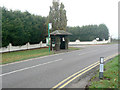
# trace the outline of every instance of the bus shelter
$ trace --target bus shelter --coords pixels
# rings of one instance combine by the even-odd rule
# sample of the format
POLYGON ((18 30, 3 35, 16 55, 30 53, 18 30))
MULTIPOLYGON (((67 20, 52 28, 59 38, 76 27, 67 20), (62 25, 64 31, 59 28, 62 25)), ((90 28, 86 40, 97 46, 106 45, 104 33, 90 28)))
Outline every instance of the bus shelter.
POLYGON ((57 51, 62 50, 60 49, 64 50, 62 49, 67 50, 68 48, 68 44, 69 40, 68 36, 71 35, 72 35, 72 34, 63 30, 55 30, 54 32, 50 33, 51 42, 50 43, 51 51, 53 49, 57 51))

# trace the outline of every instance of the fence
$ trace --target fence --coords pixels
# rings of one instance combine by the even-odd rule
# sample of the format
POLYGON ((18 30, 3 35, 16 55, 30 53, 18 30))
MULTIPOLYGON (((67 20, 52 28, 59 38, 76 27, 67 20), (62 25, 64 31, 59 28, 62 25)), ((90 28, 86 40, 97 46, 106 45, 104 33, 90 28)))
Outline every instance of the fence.
POLYGON ((28 43, 26 45, 20 46, 12 46, 11 42, 7 47, 4 47, 0 48, 0 53, 5 52, 17 51, 22 50, 35 49, 36 48, 47 47, 46 44, 47 43, 44 43, 40 42, 39 44, 35 44, 31 45, 28 43))
MULTIPOLYGON (((10 44, 6 47, 4 47, 0 48, 0 53, 5 52, 17 51, 24 50, 34 49, 43 47, 47 47, 46 43, 44 43, 40 42, 39 44, 35 44, 31 45, 28 43, 26 45, 20 46, 12 46, 12 44, 10 44)), ((77 40, 74 42, 69 42, 69 45, 77 45, 90 44, 104 44, 112 42, 111 41, 110 37, 109 40, 105 41, 105 39, 102 41, 97 41, 96 39, 92 41, 87 41, 81 42, 78 40, 77 40)))
POLYGON ((69 45, 80 45, 89 44, 87 45, 96 44, 103 44, 110 43, 112 41, 110 39, 105 41, 105 38, 103 41, 99 41, 95 40, 91 41, 86 41, 82 42, 78 40, 77 40, 74 42, 69 42, 69 45))

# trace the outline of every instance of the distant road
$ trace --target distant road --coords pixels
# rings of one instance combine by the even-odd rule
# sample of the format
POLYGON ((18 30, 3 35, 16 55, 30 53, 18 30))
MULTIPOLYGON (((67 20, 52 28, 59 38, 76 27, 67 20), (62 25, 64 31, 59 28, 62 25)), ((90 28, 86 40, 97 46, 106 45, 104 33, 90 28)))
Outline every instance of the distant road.
POLYGON ((3 88, 51 88, 57 84, 61 81, 73 74, 94 63, 99 60, 100 57, 107 57, 112 55, 118 53, 118 45, 116 44, 110 45, 93 45, 87 46, 83 49, 71 52, 55 55, 39 58, 37 58, 17 63, 10 64, 2 66, 2 75, 0 75, 1 78, 2 76, 2 84, 3 88))

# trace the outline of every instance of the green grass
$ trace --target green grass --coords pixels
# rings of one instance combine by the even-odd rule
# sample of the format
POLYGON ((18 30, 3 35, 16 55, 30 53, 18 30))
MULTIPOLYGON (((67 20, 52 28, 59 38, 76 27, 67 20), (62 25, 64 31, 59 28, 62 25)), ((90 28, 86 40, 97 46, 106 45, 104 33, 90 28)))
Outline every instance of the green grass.
MULTIPOLYGON (((38 49, 30 50, 20 51, 7 53, 3 53, 2 56, 2 63, 0 63, 1 64, 5 64, 9 63, 23 60, 33 58, 42 56, 49 55, 48 48, 41 48, 43 49, 38 49)), ((50 52, 50 54, 53 54, 53 52, 50 52)))
MULTIPOLYGON (((39 49, 30 50, 20 51, 15 52, 3 53, 2 56, 2 62, 1 60, 0 64, 6 64, 10 63, 24 60, 38 57, 49 55, 49 51, 48 48, 43 48, 39 49)), ((78 48, 68 48, 71 50, 78 50, 78 48)), ((55 53, 51 51, 50 54, 50 55, 55 53)))
POLYGON ((118 88, 118 57, 120 57, 120 55, 116 57, 105 65, 104 67, 105 69, 104 73, 104 77, 103 80, 100 80, 98 79, 99 75, 99 71, 98 74, 91 79, 91 86, 90 84, 89 88, 118 88))
POLYGON ((81 48, 69 47, 69 50, 80 50, 81 48))

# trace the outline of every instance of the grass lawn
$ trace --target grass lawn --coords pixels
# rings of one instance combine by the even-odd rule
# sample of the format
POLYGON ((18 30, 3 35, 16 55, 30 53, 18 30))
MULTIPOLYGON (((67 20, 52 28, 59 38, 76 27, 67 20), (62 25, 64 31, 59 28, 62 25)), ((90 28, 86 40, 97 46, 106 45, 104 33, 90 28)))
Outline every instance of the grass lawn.
POLYGON ((118 57, 120 58, 120 54, 119 56, 116 57, 105 65, 104 67, 105 69, 104 73, 104 77, 103 80, 99 80, 98 77, 99 77, 99 73, 91 79, 91 86, 90 84, 89 88, 118 88, 118 57))
MULTIPOLYGON (((37 57, 49 55, 49 51, 48 48, 43 48, 39 49, 30 50, 20 51, 7 53, 3 53, 2 56, 2 62, 1 60, 0 64, 5 64, 9 63, 23 60, 37 57)), ((78 50, 81 48, 74 48, 70 47, 69 50, 78 50)), ((50 55, 55 53, 51 51, 50 54, 50 55)))
POLYGON ((81 48, 69 47, 69 50, 80 50, 81 48))

